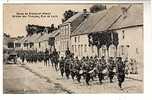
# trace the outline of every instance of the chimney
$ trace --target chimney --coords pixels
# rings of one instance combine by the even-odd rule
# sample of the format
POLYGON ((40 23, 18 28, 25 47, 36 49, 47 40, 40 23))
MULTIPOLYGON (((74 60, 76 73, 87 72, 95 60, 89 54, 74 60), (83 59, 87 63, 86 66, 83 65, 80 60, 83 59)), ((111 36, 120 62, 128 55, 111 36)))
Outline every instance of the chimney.
POLYGON ((83 9, 83 13, 84 19, 86 19, 88 15, 87 11, 88 13, 87 9, 83 9))
POLYGON ((83 13, 86 14, 87 13, 87 9, 83 9, 83 13))
POLYGON ((124 20, 127 16, 127 8, 125 7, 121 7, 122 13, 124 20))

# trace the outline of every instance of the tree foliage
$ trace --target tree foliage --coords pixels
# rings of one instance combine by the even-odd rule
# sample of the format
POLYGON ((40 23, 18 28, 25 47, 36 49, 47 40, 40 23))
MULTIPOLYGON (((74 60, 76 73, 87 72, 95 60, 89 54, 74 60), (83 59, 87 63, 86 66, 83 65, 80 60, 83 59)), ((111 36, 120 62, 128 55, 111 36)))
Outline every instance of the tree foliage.
POLYGON ((35 33, 39 34, 37 33, 47 32, 50 33, 57 29, 54 25, 55 24, 51 24, 51 27, 48 26, 48 27, 36 25, 32 25, 28 24, 26 27, 27 35, 33 35, 35 33), (47 30, 48 31, 46 31, 46 30, 47 30))
POLYGON ((73 11, 69 9, 70 10, 65 11, 63 15, 64 17, 64 19, 62 19, 62 22, 64 22, 77 13, 78 12, 73 11))
POLYGON ((118 36, 119 35, 115 32, 107 31, 105 32, 101 32, 91 33, 88 35, 89 41, 89 45, 94 45, 98 47, 96 48, 100 48, 105 45, 106 45, 107 49, 109 49, 109 46, 113 44, 114 45, 117 47, 119 43, 118 36))
POLYGON ((93 5, 91 8, 90 6, 90 11, 91 13, 95 13, 102 10, 106 9, 106 6, 102 4, 97 4, 93 5))

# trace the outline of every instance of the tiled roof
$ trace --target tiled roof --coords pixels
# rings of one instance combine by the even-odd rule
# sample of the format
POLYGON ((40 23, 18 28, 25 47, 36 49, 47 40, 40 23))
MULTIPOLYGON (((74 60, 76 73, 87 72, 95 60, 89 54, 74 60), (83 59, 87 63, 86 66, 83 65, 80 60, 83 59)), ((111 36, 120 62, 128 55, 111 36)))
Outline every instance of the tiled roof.
POLYGON ((95 13, 89 15, 88 18, 87 18, 76 28, 72 34, 73 35, 82 34, 80 33, 85 33, 87 31, 91 31, 92 28, 106 15, 107 11, 108 10, 105 10, 95 13))
POLYGON ((113 24, 111 28, 109 28, 109 30, 114 29, 124 28, 127 27, 139 25, 143 25, 143 5, 141 4, 135 4, 131 5, 127 12, 126 17, 122 16, 121 17, 117 22, 113 24))
POLYGON ((64 22, 64 23, 68 23, 73 21, 83 14, 82 12, 78 12, 78 13, 74 15, 64 22))
POLYGON ((104 17, 96 24, 92 30, 86 31, 86 33, 97 32, 104 31, 108 29, 111 25, 119 19, 122 13, 121 7, 119 6, 114 6, 108 9, 106 14, 105 17, 104 17))

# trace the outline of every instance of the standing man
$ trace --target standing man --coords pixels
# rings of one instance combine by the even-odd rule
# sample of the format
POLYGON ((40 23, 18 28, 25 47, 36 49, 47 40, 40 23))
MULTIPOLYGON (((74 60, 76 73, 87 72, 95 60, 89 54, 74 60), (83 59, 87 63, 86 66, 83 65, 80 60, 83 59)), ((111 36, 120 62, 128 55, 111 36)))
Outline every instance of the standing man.
POLYGON ((81 75, 83 73, 80 73, 81 67, 80 61, 79 61, 78 57, 76 57, 74 63, 75 71, 76 77, 78 82, 80 83, 81 75))
POLYGON ((65 61, 63 57, 62 56, 60 62, 59 60, 59 64, 60 72, 63 79, 64 71, 64 63, 65 61))
POLYGON ((58 63, 59 55, 57 51, 55 50, 57 49, 54 49, 53 54, 53 62, 55 65, 55 69, 57 72, 58 63))
POLYGON ((118 82, 119 87, 122 89, 122 83, 124 82, 125 76, 125 64, 123 62, 121 57, 118 57, 118 59, 116 65, 116 70, 117 74, 118 82))
POLYGON ((66 51, 65 50, 65 55, 66 57, 69 56, 69 58, 71 53, 68 47, 66 51))
POLYGON ((100 58, 96 65, 98 74, 98 78, 101 85, 102 83, 102 81, 104 77, 103 73, 104 67, 104 66, 101 59, 100 58))
POLYGON ((49 50, 48 52, 47 47, 45 51, 44 61, 44 65, 46 65, 47 66, 49 58, 49 50))
POLYGON ((115 65, 114 61, 112 57, 110 57, 110 59, 108 61, 108 73, 109 71, 108 76, 110 80, 110 84, 111 83, 113 82, 113 78, 115 73, 114 72, 115 65))
POLYGON ((65 65, 65 74, 67 79, 69 79, 70 71, 71 65, 71 61, 70 57, 66 57, 65 61, 64 65, 65 63, 64 67, 65 65))

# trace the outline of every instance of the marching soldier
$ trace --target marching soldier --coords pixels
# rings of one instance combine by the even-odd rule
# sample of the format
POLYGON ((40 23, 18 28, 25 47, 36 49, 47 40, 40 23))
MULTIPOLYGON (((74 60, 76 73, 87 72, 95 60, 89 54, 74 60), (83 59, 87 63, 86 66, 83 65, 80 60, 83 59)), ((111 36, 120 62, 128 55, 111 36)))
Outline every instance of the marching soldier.
POLYGON ((115 73, 114 72, 115 65, 114 61, 112 57, 111 56, 108 62, 108 73, 109 71, 108 76, 110 80, 110 83, 114 82, 112 81, 115 73))
POLYGON ((98 78, 101 85, 102 84, 103 76, 103 72, 102 74, 103 69, 102 62, 100 58, 96 65, 98 74, 98 78))
POLYGON ((84 74, 85 76, 85 81, 87 85, 91 85, 89 83, 91 77, 90 76, 90 70, 91 72, 89 64, 89 60, 88 56, 87 56, 85 61, 83 65, 84 74))
POLYGON ((48 66, 46 65, 48 65, 49 57, 49 50, 48 52, 47 47, 45 51, 44 61, 44 65, 48 66))
POLYGON ((99 64, 97 66, 98 76, 100 84, 102 84, 102 80, 104 79, 104 71, 106 68, 106 62, 104 58, 104 56, 102 56, 102 58, 98 61, 100 62, 96 64, 99 64))
POLYGON ((117 73, 118 83, 119 87, 122 88, 122 83, 124 82, 125 76, 125 66, 123 62, 121 57, 119 57, 116 64, 116 69, 117 73))
POLYGON ((75 61, 73 57, 74 56, 71 56, 70 69, 70 73, 73 80, 74 81, 76 71, 75 66, 75 61))
MULTIPOLYGON (((91 56, 89 60, 90 71, 91 70, 95 69, 94 68, 95 66, 95 62, 92 56, 91 56)), ((95 73, 93 70, 92 73, 91 72, 90 76, 92 80, 93 81, 94 81, 95 73)))
POLYGON ((64 74, 64 58, 62 56, 61 59, 59 62, 60 71, 62 78, 64 74))
POLYGON ((56 50, 55 48, 52 55, 53 55, 53 62, 55 65, 55 69, 57 72, 58 62, 59 55, 58 52, 56 50))
POLYGON ((65 55, 66 57, 69 56, 69 58, 71 53, 68 47, 66 51, 65 50, 65 55))
POLYGON ((24 65, 25 57, 25 53, 23 52, 21 56, 22 62, 24 65))
POLYGON ((66 57, 65 63, 64 67, 65 65, 65 74, 67 79, 69 79, 70 71, 71 64, 70 57, 66 57))
POLYGON ((74 63, 75 67, 76 72, 75 72, 78 83, 79 82, 80 84, 81 76, 83 74, 81 69, 81 65, 79 60, 77 56, 75 60, 75 65, 74 63), (81 71, 80 72, 80 70, 81 70, 81 71))

